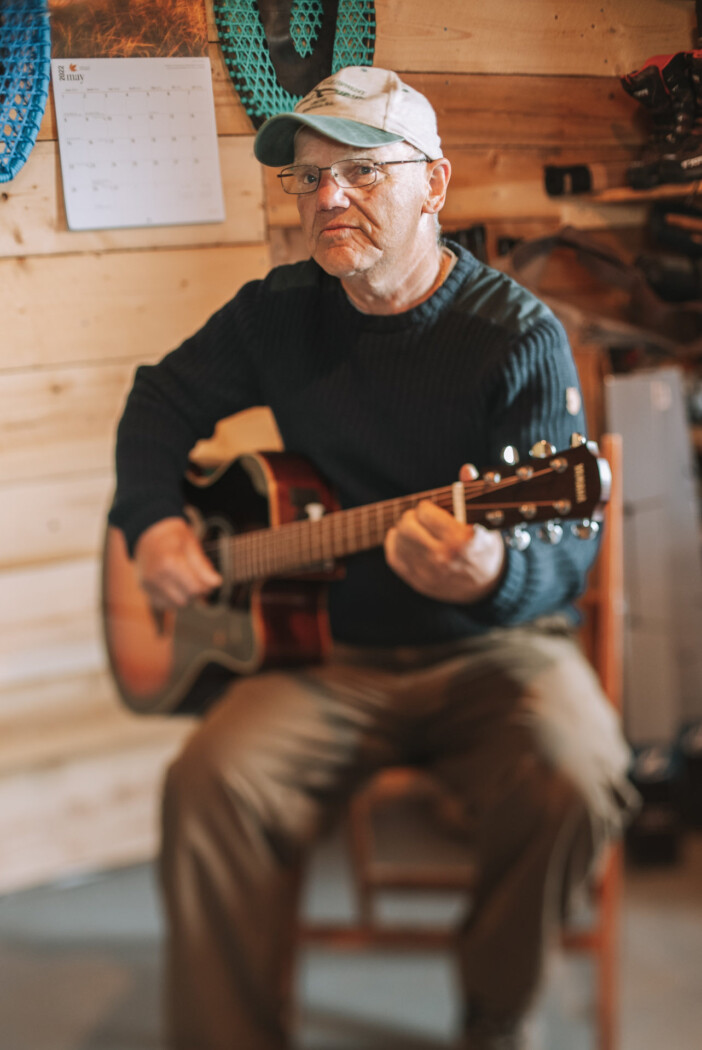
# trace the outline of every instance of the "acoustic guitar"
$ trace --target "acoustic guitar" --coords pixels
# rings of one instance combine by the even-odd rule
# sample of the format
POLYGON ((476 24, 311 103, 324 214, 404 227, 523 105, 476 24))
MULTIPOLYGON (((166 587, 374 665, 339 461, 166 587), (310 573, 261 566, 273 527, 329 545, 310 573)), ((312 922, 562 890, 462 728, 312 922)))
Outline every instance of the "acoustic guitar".
POLYGON ((532 539, 524 524, 542 522, 542 538, 557 543, 566 521, 583 538, 593 533, 609 490, 609 467, 593 445, 583 442, 559 453, 544 441, 535 446, 527 462, 487 471, 476 480, 343 510, 313 467, 301 457, 282 452, 246 454, 210 472, 190 471, 184 480, 186 512, 224 581, 218 590, 175 611, 155 611, 141 587, 121 531, 108 525, 103 556, 103 626, 110 666, 121 697, 132 711, 151 714, 195 713, 206 709, 233 675, 250 674, 269 667, 319 662, 331 644, 325 601, 326 583, 343 575, 342 558, 383 544, 384 536, 406 510, 427 499, 452 512, 459 520, 503 530, 508 544, 522 548, 532 539))

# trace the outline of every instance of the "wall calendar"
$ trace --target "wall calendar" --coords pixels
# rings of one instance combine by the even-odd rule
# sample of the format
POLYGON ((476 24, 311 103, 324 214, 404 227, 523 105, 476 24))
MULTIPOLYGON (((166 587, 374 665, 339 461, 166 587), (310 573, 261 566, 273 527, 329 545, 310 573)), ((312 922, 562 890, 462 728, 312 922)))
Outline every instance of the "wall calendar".
POLYGON ((80 0, 50 0, 51 26, 51 68, 67 223, 70 230, 221 222, 225 218, 207 34, 204 0, 152 0, 148 5, 131 0, 100 0, 99 4, 80 0))
POLYGON ((52 60, 52 72, 67 220, 71 230, 119 227, 218 222, 224 220, 224 211, 209 58, 133 59, 52 60))

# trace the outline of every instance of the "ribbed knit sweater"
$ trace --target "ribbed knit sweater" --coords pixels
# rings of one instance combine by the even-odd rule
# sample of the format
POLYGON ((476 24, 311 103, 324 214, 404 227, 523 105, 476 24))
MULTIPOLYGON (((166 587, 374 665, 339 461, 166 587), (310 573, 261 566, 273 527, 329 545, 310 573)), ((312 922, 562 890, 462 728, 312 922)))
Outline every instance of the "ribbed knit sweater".
MULTIPOLYGON (((130 550, 143 530, 163 517, 182 514, 182 479, 195 441, 210 435, 217 421, 251 406, 269 405, 287 450, 308 457, 332 486, 345 508, 452 484, 465 461, 482 468, 499 465, 502 447, 513 444, 524 458, 535 441, 544 438, 560 449, 568 445, 572 431, 584 432, 577 373, 563 328, 544 304, 503 274, 483 264, 456 244, 449 244, 459 259, 446 281, 425 303, 390 317, 362 314, 349 302, 339 282, 311 261, 273 269, 265 279, 250 282, 196 333, 156 365, 139 367, 117 434, 117 491, 109 519, 126 534, 130 550)), ((567 531, 557 547, 534 540, 526 551, 508 550, 506 568, 498 588, 486 600, 469 605, 445 603, 421 596, 388 568, 381 548, 349 557, 344 578, 330 585, 329 608, 332 633, 338 640, 364 645, 432 644, 482 632, 493 625, 515 625, 555 611, 574 616, 572 602, 581 591, 597 545, 575 539, 567 531)))

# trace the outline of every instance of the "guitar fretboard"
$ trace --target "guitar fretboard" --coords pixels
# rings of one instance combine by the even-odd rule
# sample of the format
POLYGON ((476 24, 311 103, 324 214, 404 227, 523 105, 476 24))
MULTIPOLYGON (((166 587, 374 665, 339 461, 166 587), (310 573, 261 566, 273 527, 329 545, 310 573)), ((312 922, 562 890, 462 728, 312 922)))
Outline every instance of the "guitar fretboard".
MULTIPOLYGON (((242 583, 264 578, 286 575, 304 570, 311 571, 345 556, 382 545, 386 534, 400 519, 406 510, 415 507, 425 499, 449 511, 453 509, 453 487, 448 486, 407 496, 326 514, 318 520, 306 519, 238 535, 231 538, 229 551, 232 561, 231 578, 234 583, 242 583)), ((481 480, 463 486, 466 521, 483 521, 488 510, 505 508, 504 488, 518 481, 515 477, 502 482, 494 504, 483 501, 472 510, 469 502, 494 487, 481 480)))

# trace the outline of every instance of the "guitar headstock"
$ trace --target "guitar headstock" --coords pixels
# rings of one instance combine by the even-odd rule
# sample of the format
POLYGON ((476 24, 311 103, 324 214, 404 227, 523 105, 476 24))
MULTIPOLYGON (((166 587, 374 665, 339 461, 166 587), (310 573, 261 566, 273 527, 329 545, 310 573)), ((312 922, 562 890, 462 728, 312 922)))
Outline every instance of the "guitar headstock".
POLYGON ((465 520, 470 523, 479 523, 490 529, 511 530, 513 545, 521 549, 528 545, 530 535, 523 526, 534 523, 545 523, 540 535, 546 542, 557 543, 563 534, 562 521, 573 521, 573 531, 583 539, 597 532, 597 520, 609 496, 611 473, 607 461, 599 456, 597 446, 574 434, 571 447, 558 452, 547 442, 541 441, 534 446, 527 461, 520 464, 514 448, 506 449, 505 462, 501 467, 485 471, 477 480, 466 485, 464 490, 465 520))

